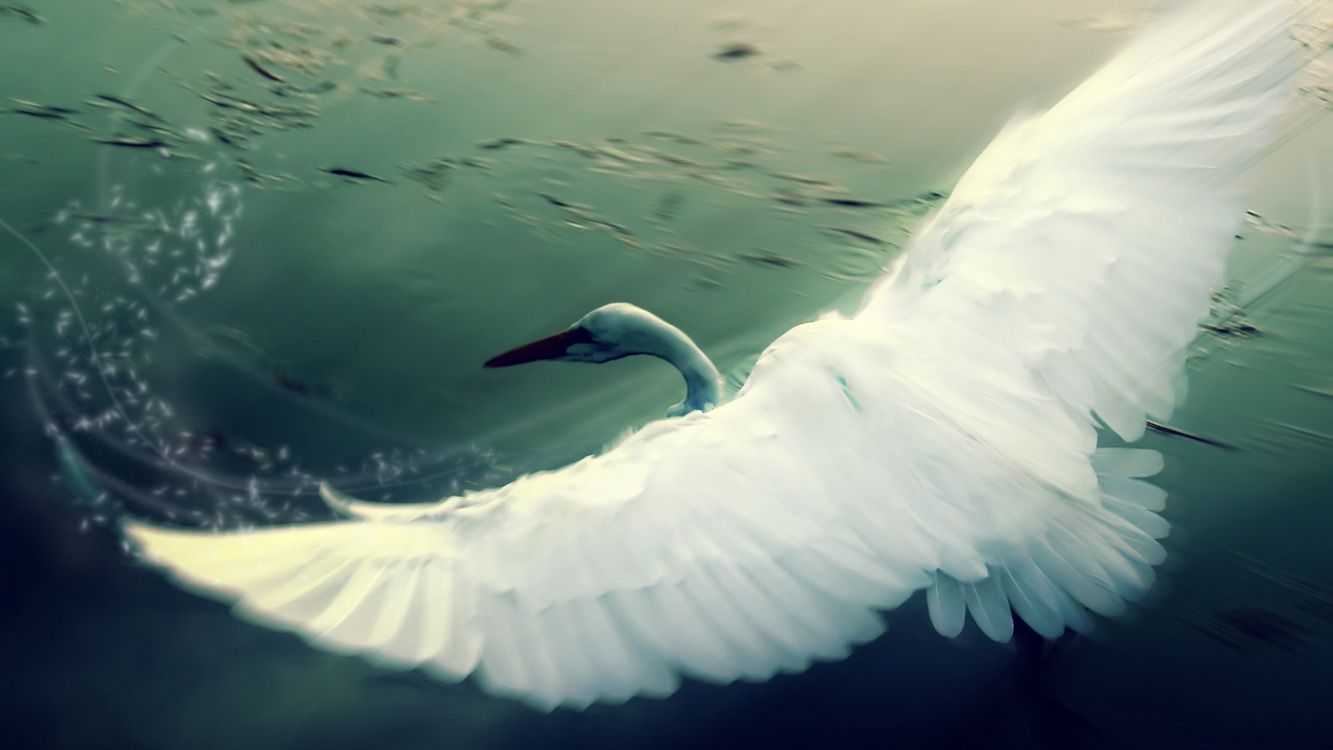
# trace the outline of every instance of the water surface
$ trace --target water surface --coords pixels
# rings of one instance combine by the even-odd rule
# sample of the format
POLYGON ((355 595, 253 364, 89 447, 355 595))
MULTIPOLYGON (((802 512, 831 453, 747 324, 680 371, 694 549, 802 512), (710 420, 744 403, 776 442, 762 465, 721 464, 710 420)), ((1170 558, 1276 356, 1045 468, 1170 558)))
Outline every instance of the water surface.
POLYGON ((1310 746, 1333 733, 1324 705, 1332 690, 1333 565, 1325 551, 1333 464, 1333 303, 1327 210, 1333 189, 1333 122, 1317 109, 1252 171, 1251 210, 1213 332, 1202 332, 1191 363, 1192 394, 1169 427, 1200 439, 1153 432, 1143 443, 1168 453, 1172 558, 1151 601, 1093 641, 1063 642, 1035 683, 1021 678, 1014 651, 967 633, 955 643, 931 635, 918 600, 892 615, 890 634, 844 661, 756 686, 688 686, 674 699, 543 715, 509 702, 312 650, 294 637, 251 627, 133 563, 106 528, 123 514, 222 527, 321 517, 311 483, 324 476, 368 496, 407 500, 492 484, 592 452, 679 400, 679 380, 655 362, 481 370, 484 359, 618 299, 645 306, 689 332, 737 384, 762 347, 793 324, 850 305, 1001 125, 1017 112, 1046 107, 1098 66, 1152 10, 1133 2, 701 2, 450 2, 53 0, 0 14, 0 94, 0 219, 16 231, 0 235, 6 520, 0 526, 5 604, 0 633, 8 685, 0 710, 15 747, 468 747, 764 744, 933 747, 969 740, 1004 746, 1310 746), (69 482, 71 464, 96 482, 69 482))

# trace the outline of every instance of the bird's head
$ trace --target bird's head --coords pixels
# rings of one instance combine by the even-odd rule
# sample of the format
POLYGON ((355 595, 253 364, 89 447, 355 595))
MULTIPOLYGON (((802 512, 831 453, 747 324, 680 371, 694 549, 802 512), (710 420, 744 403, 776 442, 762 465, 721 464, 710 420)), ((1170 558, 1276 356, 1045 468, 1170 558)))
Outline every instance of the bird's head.
POLYGON ((636 354, 662 355, 662 341, 664 332, 674 330, 674 327, 643 309, 628 303, 613 303, 594 309, 568 328, 550 336, 522 345, 488 360, 484 366, 491 368, 505 367, 543 360, 594 363, 603 363, 636 354))
POLYGON ((484 366, 491 368, 505 367, 542 360, 594 363, 603 363, 634 355, 648 355, 658 357, 673 364, 685 378, 687 393, 685 399, 668 413, 673 417, 694 411, 710 409, 720 401, 721 381, 716 369, 700 349, 679 329, 647 311, 628 303, 612 303, 593 310, 565 330, 510 350, 487 361, 484 366))

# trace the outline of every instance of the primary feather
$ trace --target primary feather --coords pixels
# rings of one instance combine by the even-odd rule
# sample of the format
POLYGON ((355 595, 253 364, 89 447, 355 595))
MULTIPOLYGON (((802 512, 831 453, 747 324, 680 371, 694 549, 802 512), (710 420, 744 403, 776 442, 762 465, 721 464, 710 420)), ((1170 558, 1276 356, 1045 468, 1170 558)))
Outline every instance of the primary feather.
POLYGON ((546 708, 671 694, 684 676, 719 682, 758 680, 843 656, 884 629, 880 614, 925 588, 931 621, 942 635, 957 635, 969 617, 992 639, 1008 640, 1017 615, 1045 637, 1092 627, 1089 612, 1113 616, 1148 587, 1164 554, 1163 492, 1145 481, 1162 467, 1155 451, 1096 447, 1099 425, 1134 441, 1149 417, 1166 417, 1176 402, 1185 349, 1221 277, 1232 234, 1242 217, 1229 178, 1267 146, 1301 62, 1283 3, 1209 2, 1143 36, 1049 112, 1013 122, 974 163, 942 210, 916 233, 903 263, 868 295, 858 315, 798 326, 765 351, 738 397, 712 411, 651 424, 601 455, 437 504, 379 507, 326 491, 326 499, 351 520, 220 534, 125 525, 146 558, 199 592, 222 598, 258 622, 298 632, 317 645, 457 680, 474 674, 485 688, 546 708))

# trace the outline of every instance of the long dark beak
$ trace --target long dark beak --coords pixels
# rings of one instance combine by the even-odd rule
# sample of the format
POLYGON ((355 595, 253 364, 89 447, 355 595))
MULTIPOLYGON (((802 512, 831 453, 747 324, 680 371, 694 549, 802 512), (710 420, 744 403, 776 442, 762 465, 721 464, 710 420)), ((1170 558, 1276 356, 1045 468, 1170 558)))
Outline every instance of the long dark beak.
POLYGON ((583 328, 574 328, 539 340, 528 343, 499 355, 485 362, 484 366, 488 368, 506 367, 535 361, 557 359, 565 355, 571 345, 591 341, 590 335, 583 328))

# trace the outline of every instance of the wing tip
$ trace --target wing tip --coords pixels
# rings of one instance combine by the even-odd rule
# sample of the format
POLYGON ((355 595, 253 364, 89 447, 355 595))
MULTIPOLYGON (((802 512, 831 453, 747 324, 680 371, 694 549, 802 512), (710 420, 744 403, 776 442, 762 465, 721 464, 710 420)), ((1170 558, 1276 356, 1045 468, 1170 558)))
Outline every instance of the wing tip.
POLYGON ((145 561, 158 562, 157 558, 162 542, 174 531, 134 519, 121 519, 118 523, 118 530, 120 537, 129 543, 132 551, 145 561))

